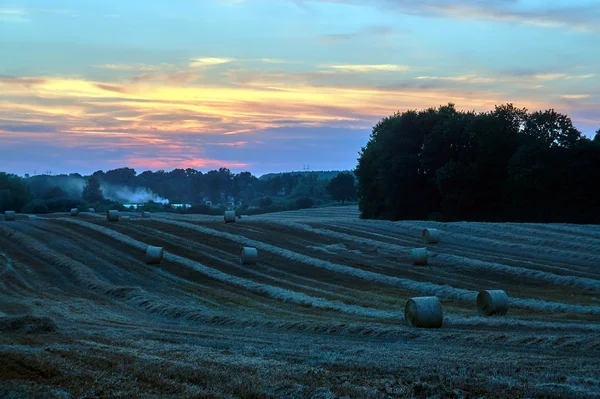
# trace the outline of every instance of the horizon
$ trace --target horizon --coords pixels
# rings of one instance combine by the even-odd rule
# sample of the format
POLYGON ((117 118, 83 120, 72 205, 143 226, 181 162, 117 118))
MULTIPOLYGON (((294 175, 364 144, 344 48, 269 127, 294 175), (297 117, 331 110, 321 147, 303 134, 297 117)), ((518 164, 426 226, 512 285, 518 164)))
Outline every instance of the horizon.
POLYGON ((415 4, 385 0, 282 0, 276 4, 265 0, 147 1, 80 2, 76 1, 10 0, 0 7, 0 151, 3 171, 21 175, 50 170, 56 174, 79 173, 86 176, 96 171, 130 167, 137 171, 185 169, 212 170, 227 167, 234 173, 248 171, 257 176, 295 171, 308 163, 313 171, 354 169, 360 148, 366 144, 374 124, 397 111, 435 107, 453 102, 459 110, 488 111, 505 102, 534 111, 552 108, 569 116, 577 129, 590 138, 600 126, 600 54, 595 50, 600 34, 600 4, 589 1, 557 1, 550 8, 538 0, 456 1, 429 0, 415 4))
MULTIPOLYGON (((231 172, 237 174, 245 172, 249 172, 255 177, 260 179, 263 176, 269 175, 286 174, 320 173, 343 172, 352 172, 352 169, 318 170, 312 170, 309 169, 305 170, 296 170, 280 172, 269 172, 258 175, 246 170, 242 170, 238 172, 231 172)), ((16 175, 23 178, 30 178, 44 176, 58 177, 59 176, 69 176, 73 174, 78 174, 82 177, 91 177, 95 172, 84 174, 77 172, 54 173, 50 171, 47 173, 30 174, 24 173, 16 173, 0 171, 0 173, 4 172, 16 175)), ((204 169, 206 170, 194 169, 205 174, 210 171, 215 171, 219 168, 214 169, 204 169)), ((139 171, 134 169, 137 176, 149 170, 143 170, 139 171)), ((169 173, 175 170, 174 168, 169 170, 162 170, 166 173, 169 173)), ((105 170, 98 170, 105 173, 112 169, 105 170)), ((150 170, 151 172, 155 173, 159 170, 150 170)))

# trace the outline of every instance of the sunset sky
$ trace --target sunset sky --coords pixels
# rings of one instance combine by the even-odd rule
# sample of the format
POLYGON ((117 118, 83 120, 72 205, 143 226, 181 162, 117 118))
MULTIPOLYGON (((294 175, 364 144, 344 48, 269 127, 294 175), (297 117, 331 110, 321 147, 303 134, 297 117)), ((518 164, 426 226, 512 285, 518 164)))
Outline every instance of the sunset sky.
POLYGON ((300 170, 307 163, 312 170, 352 169, 356 164, 357 153, 367 141, 373 125, 381 118, 406 109, 418 109, 454 102, 459 109, 483 111, 508 101, 531 110, 553 108, 570 116, 576 127, 589 137, 600 127, 600 5, 599 1, 487 0, 159 0, 0 0, 0 170, 21 174, 78 172, 82 174, 128 166, 138 171, 192 167, 204 171, 225 166, 236 172, 247 170, 257 175, 270 172, 300 170))

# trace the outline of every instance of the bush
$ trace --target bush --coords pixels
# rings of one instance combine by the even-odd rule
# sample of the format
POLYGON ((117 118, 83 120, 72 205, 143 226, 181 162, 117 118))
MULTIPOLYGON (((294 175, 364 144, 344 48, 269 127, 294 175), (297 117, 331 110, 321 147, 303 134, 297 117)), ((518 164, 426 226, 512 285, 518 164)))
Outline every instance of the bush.
POLYGON ((314 203, 313 199, 309 197, 304 197, 306 198, 301 198, 296 200, 295 203, 296 209, 302 209, 309 208, 313 207, 314 203))
POLYGON ((22 209, 22 213, 33 214, 45 214, 49 213, 49 209, 45 202, 46 201, 39 200, 35 200, 26 204, 22 209))
POLYGON ((148 202, 137 208, 137 211, 142 212, 160 212, 164 210, 164 205, 159 203, 149 202, 148 202))
POLYGON ((273 205, 273 201, 271 197, 264 197, 259 200, 259 207, 262 208, 266 208, 272 205, 273 205))
POLYGON ((80 201, 74 200, 64 197, 62 198, 55 198, 41 201, 47 208, 47 213, 62 212, 69 212, 73 208, 79 208, 80 201))

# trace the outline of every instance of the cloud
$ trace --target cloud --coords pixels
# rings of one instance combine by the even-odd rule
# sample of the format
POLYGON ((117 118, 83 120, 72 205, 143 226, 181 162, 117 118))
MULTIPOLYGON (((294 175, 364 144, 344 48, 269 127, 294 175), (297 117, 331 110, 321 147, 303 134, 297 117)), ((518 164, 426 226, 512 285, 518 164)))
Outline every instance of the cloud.
POLYGON ((29 18, 26 18, 27 12, 24 10, 18 9, 0 8, 0 21, 11 22, 21 22, 19 23, 29 22, 29 18))
POLYGON ((163 64, 154 65, 140 64, 107 64, 97 65, 94 67, 103 69, 123 71, 128 71, 147 72, 156 71, 167 68, 172 67, 172 65, 163 63, 163 64))
POLYGON ((487 1, 475 0, 423 0, 419 1, 397 0, 311 0, 322 3, 351 4, 371 5, 381 8, 383 12, 397 12, 409 15, 428 18, 448 18, 452 19, 490 21, 531 25, 547 28, 559 28, 571 30, 590 31, 600 31, 600 4, 596 2, 585 4, 580 4, 573 2, 567 6, 550 6, 545 2, 532 3, 514 0, 491 0, 487 1))
POLYGON ((151 169, 156 170, 163 169, 161 170, 184 169, 190 168, 199 169, 219 168, 223 167, 233 169, 246 168, 251 165, 243 162, 227 161, 214 159, 190 157, 163 157, 158 158, 152 157, 129 157, 124 160, 124 165, 135 168, 151 169))
POLYGON ((194 82, 200 79, 201 77, 198 73, 187 71, 175 71, 177 72, 165 73, 146 73, 132 76, 128 80, 133 83, 152 82, 167 82, 173 84, 186 84, 194 82))
POLYGON ((393 28, 388 26, 378 25, 374 26, 370 26, 354 32, 346 33, 337 33, 320 35, 316 38, 323 43, 335 43, 360 39, 366 37, 371 37, 382 38, 401 33, 405 34, 409 32, 403 29, 393 28))
POLYGON ((358 73, 381 72, 409 72, 413 70, 411 67, 405 65, 383 64, 347 64, 343 65, 327 65, 323 67, 346 72, 358 73))
POLYGON ((560 96, 561 98, 566 99, 581 99, 590 98, 591 96, 587 94, 572 94, 570 95, 564 95, 560 96))
POLYGON ((296 61, 280 59, 264 58, 260 58, 257 60, 264 63, 277 64, 289 64, 296 63, 296 61))
POLYGON ((192 68, 201 68, 229 63, 234 60, 230 58, 204 57, 197 57, 190 60, 189 65, 192 68))
POLYGON ((121 86, 104 84, 96 83, 98 84, 95 84, 96 87, 102 90, 110 91, 120 93, 127 93, 127 90, 121 86))
POLYGON ((204 145, 215 146, 219 146, 236 147, 240 147, 244 146, 248 144, 248 141, 238 141, 234 142, 229 142, 209 143, 204 143, 204 145))
POLYGON ((17 77, 4 75, 0 75, 0 84, 15 85, 21 85, 28 86, 38 84, 42 84, 46 82, 46 79, 42 78, 21 77, 17 77))
POLYGON ((546 73, 542 74, 537 74, 533 75, 535 79, 540 80, 546 81, 557 80, 563 80, 586 79, 593 78, 596 74, 575 75, 571 75, 564 73, 546 73))
POLYGON ((475 75, 462 75, 458 76, 448 77, 426 76, 419 76, 414 79, 419 80, 431 80, 452 81, 460 82, 479 83, 493 83, 498 80, 494 78, 490 78, 478 77, 475 75))

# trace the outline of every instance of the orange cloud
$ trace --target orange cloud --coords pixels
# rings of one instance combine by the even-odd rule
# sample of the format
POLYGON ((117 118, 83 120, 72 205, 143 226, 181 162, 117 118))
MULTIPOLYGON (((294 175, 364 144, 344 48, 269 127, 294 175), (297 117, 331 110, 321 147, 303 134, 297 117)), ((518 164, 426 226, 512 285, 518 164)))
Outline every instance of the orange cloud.
MULTIPOLYGON (((532 109, 548 108, 547 99, 560 98, 571 100, 561 106, 576 107, 576 100, 591 99, 588 95, 572 94, 586 90, 575 85, 595 76, 591 74, 548 73, 519 76, 501 76, 483 77, 473 74, 450 76, 427 75, 404 77, 401 84, 369 84, 374 77, 390 71, 412 73, 415 69, 409 66, 389 64, 335 64, 327 66, 330 70, 309 72, 292 72, 280 70, 261 71, 237 69, 202 71, 209 75, 201 76, 193 68, 159 72, 160 66, 105 64, 106 69, 145 70, 150 72, 106 82, 95 81, 79 77, 48 76, 30 77, 0 77, 0 119, 15 122, 52 124, 65 134, 79 137, 83 135, 113 137, 124 134, 144 139, 148 133, 167 135, 176 134, 237 134, 272 128, 295 126, 334 126, 368 130, 376 120, 400 110, 425 108, 452 102, 459 108, 473 110, 489 110, 498 104, 509 102, 532 109), (540 80, 549 83, 571 80, 570 92, 539 85, 540 80)), ((189 61, 197 66, 211 66, 231 63, 231 58, 199 57, 189 61)), ((398 75, 391 75, 383 83, 398 75)))

